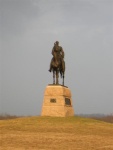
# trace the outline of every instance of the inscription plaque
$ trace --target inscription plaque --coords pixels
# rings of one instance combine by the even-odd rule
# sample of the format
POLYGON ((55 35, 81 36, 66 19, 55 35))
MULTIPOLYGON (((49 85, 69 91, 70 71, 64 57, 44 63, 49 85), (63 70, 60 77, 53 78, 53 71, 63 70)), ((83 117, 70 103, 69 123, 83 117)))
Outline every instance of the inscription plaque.
POLYGON ((71 102, 69 98, 65 98, 65 104, 67 105, 71 105, 71 102))
POLYGON ((52 103, 56 103, 56 99, 50 99, 51 104, 52 103))

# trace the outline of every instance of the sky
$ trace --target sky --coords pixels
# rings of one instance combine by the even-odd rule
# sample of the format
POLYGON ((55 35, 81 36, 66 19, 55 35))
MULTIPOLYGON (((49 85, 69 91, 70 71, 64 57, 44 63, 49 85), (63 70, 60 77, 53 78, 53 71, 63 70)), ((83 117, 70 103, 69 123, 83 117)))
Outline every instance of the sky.
MULTIPOLYGON (((51 52, 55 41, 59 41, 60 46, 64 48, 66 68, 65 77, 65 85, 71 90, 72 96, 72 101, 75 114, 113 114, 113 0, 41 0, 0 0, 0 114, 21 115, 40 115, 41 113, 45 89, 47 85, 53 83, 52 73, 48 72, 50 62, 52 57, 51 52)), ((61 84, 63 82, 59 79, 61 84)))

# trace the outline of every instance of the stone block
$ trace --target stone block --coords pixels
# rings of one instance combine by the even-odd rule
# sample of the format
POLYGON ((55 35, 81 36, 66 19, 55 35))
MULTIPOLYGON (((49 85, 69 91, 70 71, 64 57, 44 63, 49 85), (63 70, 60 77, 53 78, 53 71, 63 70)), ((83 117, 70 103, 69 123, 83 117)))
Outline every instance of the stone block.
POLYGON ((74 116, 74 111, 72 105, 72 101, 71 92, 69 88, 65 86, 59 85, 48 85, 45 90, 44 95, 43 104, 42 109, 41 116, 55 116, 59 117, 74 116))

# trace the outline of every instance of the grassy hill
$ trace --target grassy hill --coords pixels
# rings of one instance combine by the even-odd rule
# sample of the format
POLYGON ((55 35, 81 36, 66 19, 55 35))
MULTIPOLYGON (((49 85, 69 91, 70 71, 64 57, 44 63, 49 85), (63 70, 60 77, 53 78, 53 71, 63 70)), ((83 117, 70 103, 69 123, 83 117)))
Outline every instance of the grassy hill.
POLYGON ((58 118, 60 117, 26 117, 13 119, 5 120, 0 120, 0 149, 3 150, 113 150, 113 124, 104 122, 102 121, 92 119, 79 117, 75 116, 77 117, 58 118))

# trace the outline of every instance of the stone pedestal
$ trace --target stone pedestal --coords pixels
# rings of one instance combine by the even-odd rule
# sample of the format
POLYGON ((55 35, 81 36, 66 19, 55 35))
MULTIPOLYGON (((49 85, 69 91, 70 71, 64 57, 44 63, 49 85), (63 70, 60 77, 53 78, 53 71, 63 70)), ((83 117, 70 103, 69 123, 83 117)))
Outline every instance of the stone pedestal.
POLYGON ((74 116, 74 111, 72 105, 71 92, 68 87, 60 85, 48 85, 45 90, 43 103, 41 116, 54 116, 63 117, 70 116, 74 116))

